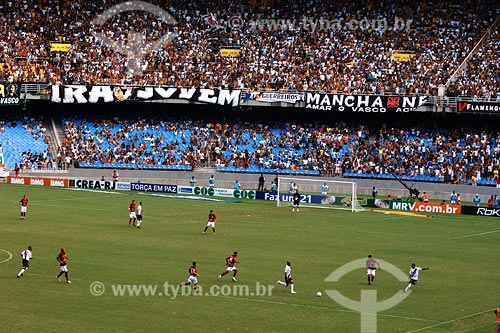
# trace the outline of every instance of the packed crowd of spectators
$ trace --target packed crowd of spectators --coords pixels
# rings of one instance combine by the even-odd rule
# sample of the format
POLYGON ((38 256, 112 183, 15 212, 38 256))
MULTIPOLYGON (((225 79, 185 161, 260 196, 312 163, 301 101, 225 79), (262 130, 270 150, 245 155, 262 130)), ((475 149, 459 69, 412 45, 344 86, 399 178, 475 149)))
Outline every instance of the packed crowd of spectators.
MULTIPOLYGON (((328 125, 273 122, 250 122, 240 121, 214 123, 202 120, 156 119, 123 119, 87 121, 75 117, 63 120, 64 136, 61 148, 54 152, 48 142, 42 119, 34 117, 17 120, 0 120, 0 135, 21 125, 25 134, 38 140, 45 142, 47 149, 36 151, 24 146, 15 169, 65 169, 79 163, 88 163, 97 167, 109 167, 115 163, 122 164, 126 167, 142 168, 147 165, 188 165, 192 167, 222 167, 231 166, 248 170, 252 168, 280 171, 311 170, 318 171, 322 176, 337 177, 347 174, 376 176, 389 173, 401 176, 428 176, 445 182, 477 184, 481 179, 492 180, 497 178, 500 167, 500 131, 496 130, 477 130, 466 128, 387 127, 349 122, 338 122, 328 125)), ((2 150, 12 150, 11 142, 4 140, 2 150)))
POLYGON ((472 58, 468 63, 466 68, 461 74, 455 84, 454 88, 459 95, 483 97, 491 99, 500 99, 500 34, 498 30, 492 32, 489 40, 483 46, 472 58))
MULTIPOLYGON (((103 25, 92 20, 122 0, 113 0, 101 2, 89 1, 22 0, 1 3, 0 32, 0 81, 23 81, 72 84, 104 83, 109 84, 167 85, 187 87, 223 87, 255 90, 276 90, 295 91, 314 90, 351 93, 384 93, 437 95, 438 86, 446 83, 498 15, 498 3, 481 0, 445 2, 412 1, 408 3, 397 1, 331 1, 237 0, 224 2, 203 0, 189 1, 153 1, 173 16, 177 23, 168 24, 153 14, 137 11, 129 11, 110 16, 103 25), (145 46, 131 50, 131 41, 148 45, 174 33, 176 38, 151 53, 145 46), (239 57, 222 57, 219 52, 221 47, 234 47, 242 49, 239 57), (50 52, 53 41, 71 43, 70 52, 50 52), (412 53, 407 62, 393 60, 397 50, 412 53), (130 29, 142 34, 127 34, 130 29), (135 61, 139 67, 130 66, 135 61), (382 27, 377 22, 386 22, 382 27)), ((496 96, 498 92, 498 64, 494 63, 499 51, 483 52, 472 61, 470 69, 457 84, 459 93, 481 97, 496 96)))
POLYGON ((316 170, 323 176, 337 177, 346 173, 378 175, 388 173, 404 176, 426 175, 442 181, 455 183, 468 182, 475 184, 482 179, 492 180, 497 177, 500 166, 500 132, 496 130, 486 130, 478 131, 466 128, 446 129, 408 127, 390 128, 339 122, 331 125, 323 125, 279 123, 212 123, 201 120, 197 121, 161 120, 155 119, 147 120, 85 121, 67 118, 64 122, 65 137, 62 154, 80 162, 105 167, 117 163, 140 168, 146 164, 173 165, 189 165, 195 168, 204 166, 219 167, 231 166, 247 169, 252 166, 262 169, 279 171, 290 170, 316 170))

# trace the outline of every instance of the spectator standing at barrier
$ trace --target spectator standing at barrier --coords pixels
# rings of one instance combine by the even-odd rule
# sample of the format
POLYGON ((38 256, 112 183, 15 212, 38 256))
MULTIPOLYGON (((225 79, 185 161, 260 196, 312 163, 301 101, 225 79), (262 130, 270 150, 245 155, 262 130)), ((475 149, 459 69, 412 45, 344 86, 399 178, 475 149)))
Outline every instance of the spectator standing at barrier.
POLYGON ((457 195, 454 189, 450 197, 450 203, 452 204, 456 204, 457 202, 457 195))
POLYGON ((323 182, 322 189, 322 195, 328 195, 328 192, 329 188, 326 182, 324 184, 323 182))
POLYGON ((477 193, 473 199, 473 202, 475 207, 479 207, 480 203, 481 200, 479 195, 477 193))
POLYGON ((265 178, 263 174, 264 173, 261 173, 259 178, 258 181, 258 187, 257 191, 264 191, 265 178))
POLYGON ((215 182, 214 175, 211 175, 208 182, 209 182, 209 186, 210 188, 214 188, 215 186, 215 182))
POLYGON ((115 171, 114 169, 112 176, 113 182, 118 182, 119 178, 119 174, 116 169, 115 171))
POLYGON ((195 187, 196 185, 196 180, 194 176, 192 176, 190 180, 190 186, 195 187))

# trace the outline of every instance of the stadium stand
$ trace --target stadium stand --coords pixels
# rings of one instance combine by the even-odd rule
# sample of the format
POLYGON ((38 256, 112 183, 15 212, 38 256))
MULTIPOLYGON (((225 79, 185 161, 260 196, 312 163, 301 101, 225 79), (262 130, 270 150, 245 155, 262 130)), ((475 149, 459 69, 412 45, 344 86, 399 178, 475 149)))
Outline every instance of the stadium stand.
POLYGON ((66 137, 63 149, 65 154, 78 161, 80 167, 105 168, 183 170, 206 166, 214 167, 221 172, 280 173, 278 174, 337 176, 382 179, 391 179, 395 175, 403 180, 432 182, 465 183, 481 185, 496 185, 495 171, 500 169, 500 132, 496 130, 453 129, 409 128, 388 128, 338 122, 335 126, 277 122, 241 122, 213 123, 201 121, 183 120, 144 119, 105 121, 100 122, 66 119, 64 123, 66 137))
MULTIPOLYGON (((82 1, 62 2, 50 0, 41 2, 37 1, 9 2, 2 5, 3 18, 1 25, 0 45, 2 70, 0 80, 75 84, 89 83, 159 85, 190 87, 234 87, 256 91, 267 90, 299 91, 318 90, 331 92, 387 94, 416 94, 437 95, 439 85, 445 84, 450 77, 498 15, 499 7, 484 1, 455 1, 452 6, 446 2, 415 1, 410 5, 396 1, 267 1, 267 10, 263 10, 252 1, 235 1, 223 3, 208 1, 167 1, 155 1, 169 11, 177 21, 177 25, 169 25, 150 14, 132 11, 118 14, 101 26, 91 23, 98 15, 121 1, 108 1, 100 3, 82 1), (160 50, 144 55, 144 64, 139 75, 134 76, 127 72, 127 59, 117 51, 127 43, 127 32, 132 28, 129 22, 135 22, 134 29, 145 33, 145 42, 155 41, 173 31, 178 36, 160 50), (366 29, 353 24, 363 19, 387 23, 381 28, 366 29), (105 33, 118 40, 114 50, 95 37, 95 33, 105 33), (222 57, 219 51, 224 46, 241 48, 240 57, 222 57), (51 52, 51 42, 71 43, 69 52, 51 52), (321 20, 328 21, 328 29, 313 26, 321 20), (402 50, 412 56, 401 59, 394 56, 402 50), (234 17, 239 20, 241 27, 234 27, 234 17), (280 24, 270 19, 281 19, 280 24), (155 24, 146 27, 145 22, 155 24)), ((477 90, 477 80, 482 81, 481 75, 468 75, 468 79, 460 82, 460 90, 466 92, 477 90)), ((489 94, 497 95, 498 79, 489 94)))
POLYGON ((13 169, 17 166, 21 169, 25 169, 35 170, 52 168, 53 154, 47 143, 45 135, 46 130, 42 123, 42 118, 24 117, 20 119, 16 118, 0 118, 0 141, 2 145, 5 163, 5 167, 13 169))

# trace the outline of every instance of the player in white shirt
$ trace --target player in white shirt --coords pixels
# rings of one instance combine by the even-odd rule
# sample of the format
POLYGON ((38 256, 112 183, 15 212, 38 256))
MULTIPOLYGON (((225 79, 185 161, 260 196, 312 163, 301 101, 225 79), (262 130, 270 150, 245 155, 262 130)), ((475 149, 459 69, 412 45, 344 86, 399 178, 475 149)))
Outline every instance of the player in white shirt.
POLYGON ((21 251, 22 263, 22 268, 17 275, 17 279, 18 278, 22 277, 25 271, 28 270, 29 266, 29 261, 32 259, 34 259, 32 255, 32 246, 28 246, 28 248, 22 252, 21 251))
POLYGON ((137 222, 136 227, 139 229, 142 223, 142 213, 143 211, 142 202, 139 202, 139 205, 137 207, 137 222))
POLYGON ((425 270, 429 270, 429 268, 425 268, 417 267, 415 263, 413 263, 409 271, 409 276, 410 280, 408 285, 404 290, 404 292, 408 291, 411 287, 413 285, 417 284, 419 275, 419 272, 425 270))
POLYGON ((290 285, 290 289, 292 294, 293 294, 297 293, 294 290, 294 283, 293 279, 291 275, 291 262, 289 261, 287 261, 284 271, 285 277, 285 281, 278 280, 277 283, 278 284, 286 286, 290 285))
POLYGON ((322 186, 322 195, 327 195, 328 193, 329 188, 327 184, 326 185, 326 181, 322 186))

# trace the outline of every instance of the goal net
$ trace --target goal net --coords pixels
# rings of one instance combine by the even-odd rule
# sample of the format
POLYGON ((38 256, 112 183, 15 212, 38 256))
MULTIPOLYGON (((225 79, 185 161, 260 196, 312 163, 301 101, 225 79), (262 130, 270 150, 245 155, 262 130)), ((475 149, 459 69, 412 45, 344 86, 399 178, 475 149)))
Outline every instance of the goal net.
POLYGON ((300 197, 299 207, 306 207, 330 209, 338 209, 349 210, 356 212, 366 210, 362 207, 363 201, 357 198, 357 186, 356 182, 327 180, 323 179, 312 179, 289 177, 279 177, 277 188, 277 206, 279 207, 292 205, 294 190, 298 190, 300 197))

